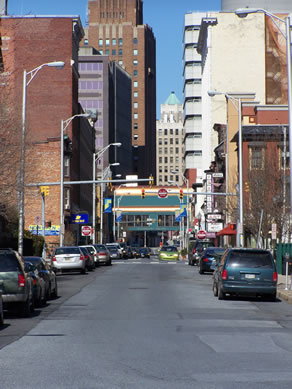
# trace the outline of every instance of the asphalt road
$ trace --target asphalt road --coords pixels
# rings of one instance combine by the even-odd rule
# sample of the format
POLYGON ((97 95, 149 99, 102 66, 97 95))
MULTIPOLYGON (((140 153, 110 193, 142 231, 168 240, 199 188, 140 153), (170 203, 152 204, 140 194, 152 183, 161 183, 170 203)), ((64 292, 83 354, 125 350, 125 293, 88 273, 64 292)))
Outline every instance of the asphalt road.
MULTIPOLYGON (((220 301, 212 295, 211 275, 199 275, 197 267, 190 267, 183 262, 175 263, 160 263, 154 258, 141 260, 115 261, 112 267, 103 267, 83 278, 79 275, 65 277, 59 280, 59 291, 65 295, 52 302, 44 312, 32 319, 33 325, 28 332, 0 350, 0 388, 55 388, 146 388, 240 389, 245 388, 253 389, 292 388, 292 306, 280 301, 274 303, 255 299, 231 299, 220 301)), ((9 326, 0 331, 0 340, 14 325, 30 319, 7 318, 9 326)))

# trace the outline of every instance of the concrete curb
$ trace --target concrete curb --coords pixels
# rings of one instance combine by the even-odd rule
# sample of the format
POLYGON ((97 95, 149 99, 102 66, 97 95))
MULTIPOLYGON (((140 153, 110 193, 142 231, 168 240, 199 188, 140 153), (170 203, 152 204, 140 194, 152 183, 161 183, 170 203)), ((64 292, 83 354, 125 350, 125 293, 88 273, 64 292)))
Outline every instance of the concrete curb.
POLYGON ((292 304, 292 291, 289 290, 287 291, 283 289, 278 289, 277 292, 277 297, 281 299, 290 304, 292 304))

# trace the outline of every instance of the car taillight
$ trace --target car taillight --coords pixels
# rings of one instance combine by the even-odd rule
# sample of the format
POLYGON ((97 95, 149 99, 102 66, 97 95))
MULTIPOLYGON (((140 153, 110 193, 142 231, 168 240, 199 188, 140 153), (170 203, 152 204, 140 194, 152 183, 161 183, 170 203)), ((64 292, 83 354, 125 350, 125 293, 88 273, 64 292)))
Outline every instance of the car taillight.
POLYGON ((227 271, 225 268, 222 273, 222 280, 227 280, 227 275, 228 277, 227 272, 227 271))
POLYGON ((206 257, 204 257, 203 260, 203 262, 209 262, 208 258, 206 257))
POLYGON ((24 287, 25 285, 25 278, 23 274, 19 274, 18 277, 18 283, 19 287, 24 287))
POLYGON ((85 259, 88 259, 90 257, 87 255, 85 255, 85 259))
POLYGON ((80 255, 80 260, 84 260, 85 259, 83 255, 80 255))
POLYGON ((276 282, 277 282, 278 276, 277 277, 277 272, 273 272, 273 281, 276 282))
POLYGON ((52 261, 56 261, 56 257, 54 256, 53 255, 52 261))
POLYGON ((37 280, 35 279, 33 279, 33 284, 34 286, 37 285, 37 280))
POLYGON ((193 254, 197 253, 196 252, 196 248, 193 248, 193 254))

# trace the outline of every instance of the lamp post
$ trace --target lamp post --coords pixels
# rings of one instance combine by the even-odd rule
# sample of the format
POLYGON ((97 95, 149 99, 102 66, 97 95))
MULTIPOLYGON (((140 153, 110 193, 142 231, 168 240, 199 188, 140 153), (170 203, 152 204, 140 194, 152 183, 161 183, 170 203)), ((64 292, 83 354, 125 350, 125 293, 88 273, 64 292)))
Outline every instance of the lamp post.
MULTIPOLYGON (((189 179, 187 179, 181 172, 181 175, 184 183, 185 181, 187 188, 187 222, 185 238, 185 246, 187 249, 188 245, 189 227, 189 220, 190 215, 189 208, 189 179)), ((180 173, 177 170, 173 170, 171 172, 174 174, 180 173)))
MULTIPOLYGON (((113 207, 114 205, 113 214, 113 237, 114 243, 116 240, 116 230, 115 226, 116 222, 116 191, 118 191, 119 190, 121 186, 126 185, 124 184, 120 184, 118 188, 114 190, 114 196, 113 207)), ((118 200, 118 205, 122 197, 121 195, 120 198, 118 200)))
MULTIPOLYGON (((103 242, 103 184, 104 186, 103 182, 101 185, 100 202, 100 244, 104 243, 103 242)), ((102 179, 105 180, 108 175, 110 171, 111 166, 118 166, 121 164, 117 162, 115 163, 109 164, 107 168, 104 170, 102 179)))
MULTIPOLYGON (((96 176, 96 163, 102 156, 105 152, 107 150, 112 146, 119 147, 123 144, 121 143, 111 143, 105 147, 97 153, 94 153, 93 160, 93 179, 95 182, 96 176)), ((93 214, 92 226, 93 232, 93 244, 97 243, 96 242, 96 185, 94 181, 93 186, 93 204, 92 202, 93 214)))
POLYGON ((23 76, 23 84, 22 107, 22 123, 21 144, 20 163, 20 167, 19 206, 19 220, 18 243, 18 251, 20 256, 24 255, 23 254, 23 248, 24 226, 24 188, 25 166, 25 144, 26 122, 26 91, 28 86, 36 75, 42 68, 46 67, 55 67, 61 69, 64 67, 65 63, 60 61, 56 61, 54 62, 50 62, 43 64, 32 70, 28 72, 24 69, 23 76), (30 78, 27 80, 28 76, 30 78))
POLYGON ((65 231, 64 220, 64 132, 68 127, 74 118, 79 117, 89 118, 92 116, 89 114, 77 114, 65 120, 61 120, 61 132, 60 143, 61 147, 60 150, 61 156, 60 161, 60 238, 59 242, 61 248, 62 247, 64 242, 64 235, 65 231))
MULTIPOLYGON (((238 131, 239 135, 238 144, 238 148, 239 154, 238 161, 239 179, 238 177, 239 185, 239 225, 237 225, 237 236, 236 234, 237 240, 237 246, 243 247, 243 240, 244 242, 243 235, 243 175, 242 144, 242 102, 241 98, 236 98, 227 93, 216 91, 208 91, 208 96, 213 97, 216 95, 225 95, 226 99, 230 99, 232 101, 236 101, 238 106, 237 108, 238 112, 238 131)), ((228 138, 226 141, 228 142, 228 138)))
MULTIPOLYGON (((237 9, 235 12, 236 15, 242 18, 246 17, 248 14, 262 12, 266 15, 270 17, 282 35, 286 40, 286 47, 287 69, 288 96, 288 104, 289 126, 289 152, 291 156, 292 150, 292 97, 292 76, 291 53, 291 34, 290 23, 291 23, 289 15, 282 19, 264 9, 258 8, 243 8, 241 9, 237 9), (285 24, 286 34, 284 34, 278 25, 275 21, 278 21, 285 24)), ((292 171, 291 160, 290 162, 290 218, 291 220, 292 208, 292 171)))

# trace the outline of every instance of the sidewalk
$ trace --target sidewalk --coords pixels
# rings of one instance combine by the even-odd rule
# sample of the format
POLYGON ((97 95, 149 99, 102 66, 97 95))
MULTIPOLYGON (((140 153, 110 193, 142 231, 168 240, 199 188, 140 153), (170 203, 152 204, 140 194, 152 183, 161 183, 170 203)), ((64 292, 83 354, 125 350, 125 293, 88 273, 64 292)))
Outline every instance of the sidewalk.
POLYGON ((287 283, 288 290, 285 290, 286 282, 286 276, 284 275, 278 275, 277 295, 279 298, 290 304, 292 304, 292 290, 290 290, 290 284, 291 278, 289 275, 288 278, 288 285, 287 283))

